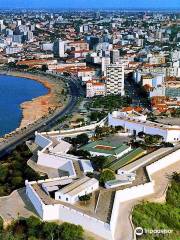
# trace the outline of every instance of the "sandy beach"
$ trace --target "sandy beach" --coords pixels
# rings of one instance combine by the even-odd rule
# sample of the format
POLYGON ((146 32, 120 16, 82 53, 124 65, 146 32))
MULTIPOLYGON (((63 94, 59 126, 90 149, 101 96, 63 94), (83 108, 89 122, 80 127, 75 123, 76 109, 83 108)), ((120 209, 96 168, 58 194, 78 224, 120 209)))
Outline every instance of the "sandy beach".
POLYGON ((49 90, 47 94, 23 103, 21 104, 22 112, 23 117, 22 118, 19 128, 23 128, 33 123, 44 116, 48 115, 49 111, 53 111, 58 108, 63 108, 64 105, 68 98, 64 99, 61 92, 65 88, 65 84, 61 81, 60 80, 56 80, 52 77, 48 77, 26 73, 16 72, 11 72, 9 73, 5 73, 8 75, 25 78, 30 80, 34 80, 39 82, 41 83, 49 90))

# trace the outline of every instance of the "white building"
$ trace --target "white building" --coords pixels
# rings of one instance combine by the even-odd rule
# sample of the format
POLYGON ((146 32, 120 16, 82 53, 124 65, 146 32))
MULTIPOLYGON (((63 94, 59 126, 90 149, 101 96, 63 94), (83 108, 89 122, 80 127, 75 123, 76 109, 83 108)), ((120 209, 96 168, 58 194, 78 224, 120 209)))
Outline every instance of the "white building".
POLYGON ((104 96, 105 94, 105 83, 93 81, 93 80, 91 81, 87 81, 86 84, 86 97, 89 98, 96 96, 104 96))
POLYGON ((41 46, 42 50, 47 51, 53 51, 53 46, 54 44, 50 42, 45 42, 47 43, 43 43, 41 46))
POLYGON ((85 176, 85 177, 79 179, 70 184, 63 188, 58 191, 55 192, 55 200, 58 200, 72 204, 74 204, 79 201, 79 197, 82 196, 87 195, 95 191, 99 188, 99 181, 94 178, 90 178, 85 176))
POLYGON ((106 66, 110 64, 110 57, 102 57, 102 61, 101 59, 102 63, 102 65, 101 70, 104 75, 106 68, 106 66))
POLYGON ((122 96, 125 94, 124 89, 124 69, 123 65, 109 64, 111 65, 106 66, 106 94, 109 95, 113 94, 118 95, 118 94, 122 96))
POLYGON ((74 168, 73 161, 78 161, 78 158, 68 154, 66 153, 70 150, 71 146, 72 145, 68 143, 63 140, 60 135, 54 136, 50 135, 52 136, 45 135, 38 133, 36 133, 35 143, 40 147, 42 148, 42 149, 38 151, 38 157, 37 164, 42 166, 61 170, 64 174, 66 176, 72 177, 76 177, 76 173, 74 168))
POLYGON ((22 50, 22 48, 20 47, 11 47, 10 46, 6 47, 6 51, 5 49, 7 55, 15 54, 21 52, 22 50))
POLYGON ((111 62, 112 64, 116 64, 119 63, 120 59, 120 53, 118 49, 114 49, 110 51, 110 56, 111 62))
POLYGON ((98 140, 100 141, 95 141, 91 142, 86 145, 81 147, 80 149, 86 151, 88 151, 91 155, 92 156, 103 156, 108 157, 112 156, 118 158, 119 158, 131 151, 131 146, 129 146, 125 144, 115 143, 110 141, 102 140, 98 140))
MULTIPOLYGON (((97 214, 95 210, 92 215, 92 213, 81 208, 76 205, 72 205, 66 202, 59 201, 51 198, 47 192, 52 191, 58 191, 57 186, 63 186, 67 184, 71 183, 71 180, 66 178, 54 179, 50 179, 30 182, 26 181, 25 183, 26 187, 26 194, 29 199, 33 205, 39 215, 43 221, 58 221, 67 222, 78 225, 81 225, 84 229, 97 235, 101 238, 108 240, 115 240, 116 236, 115 234, 119 225, 119 210, 120 205, 128 201, 135 199, 143 198, 147 196, 155 193, 155 184, 157 184, 152 178, 153 174, 160 171, 162 169, 164 169, 173 164, 179 162, 180 149, 176 150, 174 148, 174 152, 166 155, 159 158, 159 160, 146 167, 146 171, 148 176, 149 181, 146 183, 131 187, 127 187, 122 190, 116 190, 112 208, 111 211, 110 220, 107 222, 97 214)), ((124 216, 122 214, 122 221, 124 216)))
POLYGON ((118 126, 122 126, 126 130, 133 133, 134 134, 138 134, 139 132, 143 132, 146 134, 154 135, 158 135, 162 136, 164 141, 167 142, 176 142, 180 141, 180 126, 176 126, 166 125, 149 121, 147 121, 145 117, 142 115, 135 117, 134 115, 125 113, 124 115, 119 111, 114 111, 113 113, 109 113, 108 118, 108 122, 109 126, 114 126, 112 127, 118 126))

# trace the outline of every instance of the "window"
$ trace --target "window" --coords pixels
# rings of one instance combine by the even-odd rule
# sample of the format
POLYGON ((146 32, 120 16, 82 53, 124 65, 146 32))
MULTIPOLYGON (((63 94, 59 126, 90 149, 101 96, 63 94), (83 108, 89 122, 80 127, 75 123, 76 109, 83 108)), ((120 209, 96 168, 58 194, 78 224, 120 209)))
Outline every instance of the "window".
POLYGON ((66 201, 68 201, 68 198, 66 198, 66 201))
POLYGON ((59 196, 59 199, 61 199, 61 196, 59 196))

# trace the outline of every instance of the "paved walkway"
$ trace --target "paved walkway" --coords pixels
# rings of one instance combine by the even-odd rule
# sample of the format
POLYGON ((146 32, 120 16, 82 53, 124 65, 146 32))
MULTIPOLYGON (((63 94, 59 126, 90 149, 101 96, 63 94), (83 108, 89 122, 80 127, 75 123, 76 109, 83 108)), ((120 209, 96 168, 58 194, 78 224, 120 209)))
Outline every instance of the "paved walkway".
POLYGON ((97 216, 105 222, 108 223, 110 222, 111 214, 113 206, 114 199, 115 193, 115 191, 105 191, 101 190, 100 193, 98 201, 96 208, 96 212, 97 216))
POLYGON ((144 200, 156 202, 164 202, 165 200, 166 192, 170 179, 170 177, 174 171, 180 172, 180 161, 178 161, 178 162, 164 169, 163 169, 152 175, 152 178, 155 182, 155 193, 144 198, 135 199, 127 202, 121 203, 119 209, 119 214, 117 222, 115 237, 115 240, 133 240, 134 231, 133 230, 130 219, 131 212, 133 207, 141 201, 144 200))

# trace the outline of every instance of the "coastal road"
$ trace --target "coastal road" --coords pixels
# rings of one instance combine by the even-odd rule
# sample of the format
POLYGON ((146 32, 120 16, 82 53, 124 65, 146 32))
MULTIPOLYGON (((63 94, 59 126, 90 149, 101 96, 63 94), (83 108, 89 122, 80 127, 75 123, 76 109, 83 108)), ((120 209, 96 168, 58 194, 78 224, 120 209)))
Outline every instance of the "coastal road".
POLYGON ((27 127, 25 130, 21 131, 21 130, 16 134, 14 134, 10 137, 4 142, 0 145, 0 157, 2 157, 16 148, 16 147, 34 136, 35 131, 46 131, 49 129, 58 121, 63 117, 67 115, 72 113, 77 104, 79 97, 83 96, 83 91, 80 85, 77 81, 75 81, 72 79, 67 79, 68 82, 70 94, 70 98, 68 104, 62 109, 53 113, 46 118, 39 122, 27 127))

